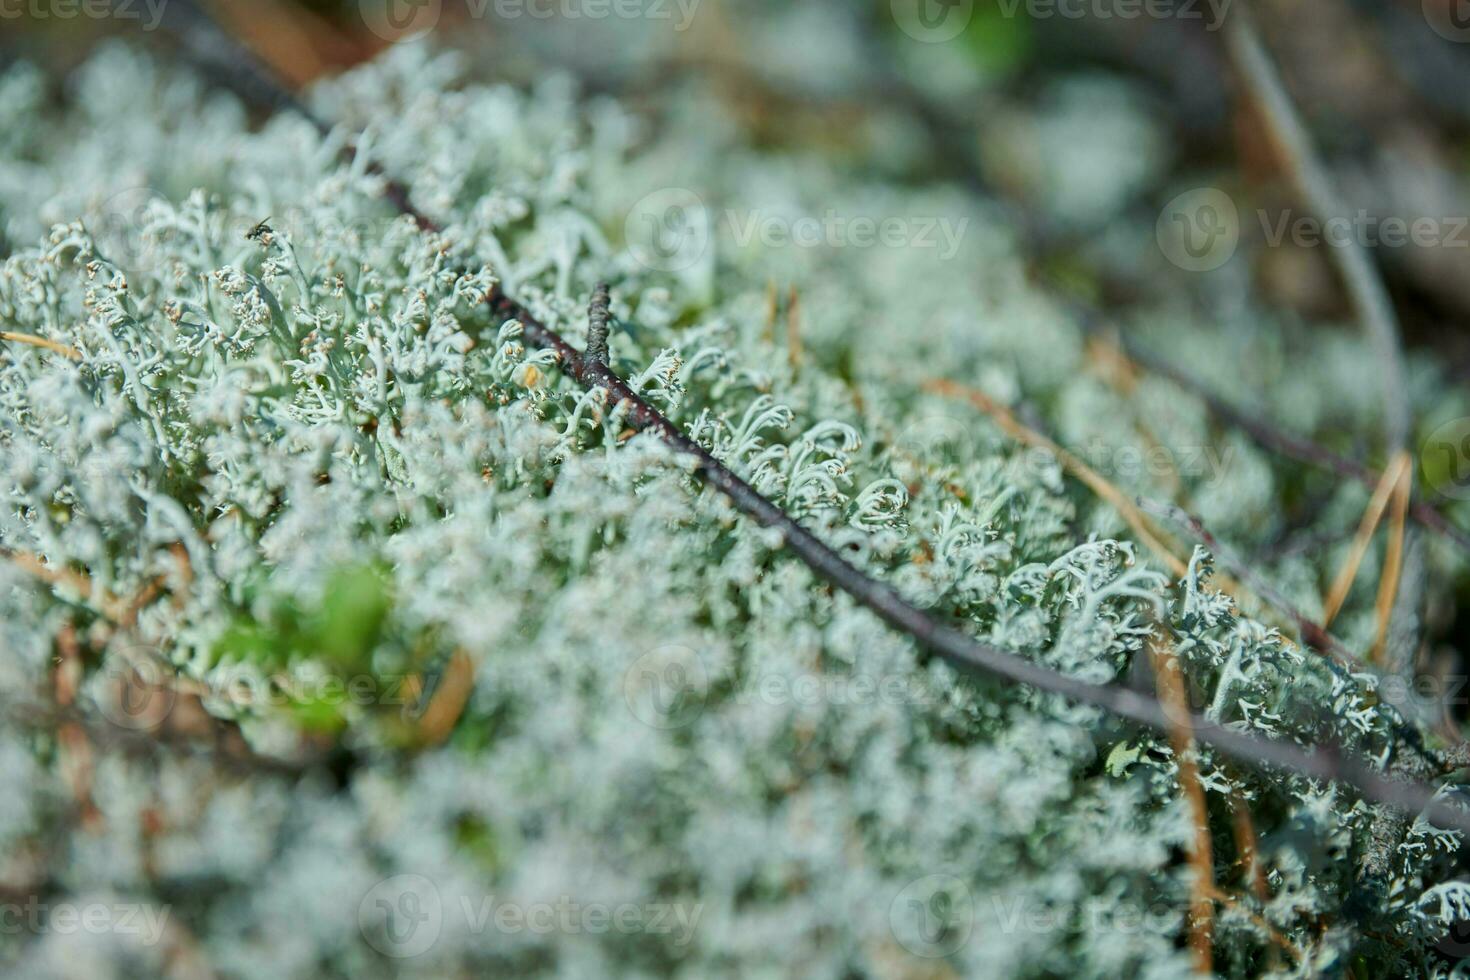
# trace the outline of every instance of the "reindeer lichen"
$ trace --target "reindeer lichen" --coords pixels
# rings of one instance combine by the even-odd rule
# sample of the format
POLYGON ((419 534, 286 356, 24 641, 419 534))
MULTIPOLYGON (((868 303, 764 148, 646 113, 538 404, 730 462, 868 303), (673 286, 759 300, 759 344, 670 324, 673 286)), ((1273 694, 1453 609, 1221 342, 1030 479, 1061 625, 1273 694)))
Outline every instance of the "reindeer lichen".
MULTIPOLYGON (((1056 459, 1016 444, 983 416, 923 389, 925 377, 949 376, 1035 414, 1131 494, 1187 498, 1220 535, 1255 553, 1283 531, 1272 501, 1301 478, 1265 451, 1214 426, 1193 395, 1155 378, 1127 396, 1091 370, 1087 336, 1063 304, 1028 282, 1013 231, 983 200, 943 187, 876 186, 816 157, 794 162, 743 143, 737 126, 679 127, 677 112, 721 118, 716 104, 680 108, 656 137, 616 106, 549 81, 532 93, 462 81, 458 64, 412 44, 319 88, 314 106, 344 128, 328 139, 282 115, 255 127, 232 99, 125 47, 98 53, 66 95, 69 109, 47 125, 5 123, 48 96, 33 71, 0 77, 0 221, 15 250, 0 267, 0 325, 76 349, 0 343, 0 886, 55 905, 132 903, 165 918, 158 932, 0 934, 0 949, 28 976, 160 975, 195 950, 227 977, 678 974, 688 976, 1190 976, 1191 827, 1169 738, 1140 732, 1051 695, 959 676, 784 554, 650 434, 630 435, 622 412, 560 376, 554 355, 526 346, 522 323, 497 321, 483 301, 498 284, 567 337, 588 337, 591 296, 612 282, 607 355, 630 386, 788 513, 920 606, 1072 677, 1134 683, 1154 634, 1175 646, 1196 702, 1213 720, 1306 745, 1331 742, 1387 765, 1408 751, 1392 704, 1372 671, 1343 669, 1219 590, 1211 555, 1186 552, 1187 574, 1173 579, 1056 459), (650 194, 699 182, 697 197, 769 212, 915 215, 966 223, 957 250, 731 247, 723 220, 684 268, 649 268, 629 239, 629 214, 650 194), (66 659, 58 638, 75 633, 81 686, 76 737, 49 728, 66 659), (383 177, 401 177, 444 230, 423 231, 383 199, 383 177), (800 283, 800 320, 772 324, 767 282, 800 283), (137 710, 137 672, 171 700, 167 719, 137 710), (194 700, 249 748, 183 720, 194 700), (345 135, 361 130, 356 163, 342 163, 345 135)), ((1235 975, 1317 976, 1357 964, 1380 974, 1444 974, 1448 927, 1470 915, 1470 892, 1452 876, 1459 837, 1418 820, 1390 844, 1390 880, 1370 888, 1360 867, 1372 847, 1373 811, 1347 788, 1232 762, 1202 748, 1196 761, 1215 827, 1217 968, 1235 975), (1259 890, 1231 822, 1243 806, 1258 838, 1259 890)), ((1369 376, 1373 355, 1313 327, 1315 351, 1277 350, 1289 368, 1224 355, 1196 315, 1153 310, 1139 330, 1167 330, 1170 349, 1305 431, 1331 428, 1344 412, 1368 426, 1372 402, 1342 390, 1342 377, 1369 376)), ((1346 544, 1263 562, 1262 571, 1307 603, 1346 544)), ((1337 629, 1363 651, 1374 629, 1371 588, 1351 595, 1337 629)), ((1350 535, 1367 492, 1344 486, 1323 523, 1350 535)), ((1429 547, 1426 583, 1442 599, 1459 564, 1450 548, 1429 547)), ((1454 397, 1429 364, 1415 394, 1426 410, 1454 397)), ((1277 344, 1266 311, 1240 328, 1253 344, 1277 344)))

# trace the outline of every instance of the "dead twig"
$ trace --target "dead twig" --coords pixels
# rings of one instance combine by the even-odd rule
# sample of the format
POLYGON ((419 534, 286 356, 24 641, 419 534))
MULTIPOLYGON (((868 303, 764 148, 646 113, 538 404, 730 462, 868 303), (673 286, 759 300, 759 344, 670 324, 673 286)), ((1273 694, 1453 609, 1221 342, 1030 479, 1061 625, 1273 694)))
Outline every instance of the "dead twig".
POLYGON ((104 590, 95 589, 91 579, 85 574, 48 565, 37 556, 25 551, 14 551, 0 546, 0 559, 8 560, 34 577, 56 588, 67 590, 75 594, 83 604, 91 604, 106 618, 114 622, 122 619, 126 613, 121 601, 104 590))
POLYGON ((1238 790, 1232 790, 1230 797, 1232 812, 1232 828, 1239 860, 1246 878, 1256 899, 1264 904, 1270 896, 1269 886, 1259 853, 1258 838, 1249 808, 1238 790))
POLYGON ((1172 504, 1143 499, 1138 502, 1141 510, 1163 520, 1168 520, 1188 531, 1223 564, 1259 599, 1285 617, 1295 626, 1304 644, 1336 660, 1343 666, 1353 668, 1360 666, 1361 661, 1321 624, 1312 620, 1214 535, 1198 517, 1172 504))
MULTIPOLYGON (((1263 418, 1237 406, 1214 391, 1198 378, 1125 337, 1109 338, 1129 360, 1154 374, 1167 379, 1201 400, 1209 412, 1223 423, 1241 431, 1263 448, 1289 459, 1314 467, 1342 479, 1359 483, 1371 490, 1378 486, 1384 474, 1355 459, 1340 454, 1307 438, 1287 432, 1263 418)), ((1456 526, 1440 511, 1425 501, 1413 500, 1408 515, 1418 523, 1448 539, 1470 555, 1470 533, 1456 526)), ((1094 311, 1073 302, 1072 307, 1086 333, 1103 338, 1108 332, 1094 311)))
MULTIPOLYGON (((1345 682, 1351 672, 1362 670, 1363 662, 1323 626, 1311 620, 1274 587, 1239 558, 1233 550, 1214 535, 1199 518, 1174 505, 1150 500, 1140 500, 1139 505, 1145 511, 1163 520, 1168 520, 1187 530, 1222 563, 1232 570, 1258 598, 1295 623, 1303 642, 1324 656, 1323 664, 1345 682)), ((1420 759, 1436 767, 1441 764, 1439 757, 1429 753, 1420 734, 1394 712, 1393 729, 1399 740, 1420 759)))
MULTIPOLYGON (((908 603, 894 590, 854 566, 683 433, 605 365, 587 357, 497 286, 487 300, 489 310, 502 321, 518 320, 526 343, 553 352, 564 374, 585 388, 606 390, 608 404, 620 407, 627 427, 653 434, 689 460, 691 472, 756 524, 780 533, 787 550, 823 579, 843 591, 883 621, 959 670, 1022 685, 1096 707, 1157 730, 1167 730, 1172 722, 1158 699, 1127 688, 1093 684, 1035 663, 1015 653, 976 640, 908 603)), ((1189 718, 1196 740, 1253 765, 1280 767, 1306 777, 1345 782, 1374 801, 1423 812, 1424 818, 1470 833, 1470 816, 1436 798, 1435 791, 1416 782, 1389 779, 1365 762, 1344 756, 1331 746, 1308 751, 1286 741, 1254 736, 1217 724, 1198 714, 1189 718)), ((259 61, 243 51, 225 80, 246 96, 265 87, 270 107, 296 107, 300 103, 260 66, 259 61)), ((437 225, 414 207, 405 186, 389 180, 384 197, 427 232, 438 232, 437 225)), ((325 137, 328 128, 313 120, 325 137)))
POLYGON ((793 370, 800 370, 803 354, 803 347, 801 335, 801 316, 799 291, 794 283, 789 286, 786 311, 787 327, 788 353, 789 364, 793 370))
POLYGON ((1244 915, 1255 925, 1266 933, 1272 943, 1288 953, 1298 965, 1306 961, 1306 954, 1287 938, 1274 926, 1261 915, 1250 909, 1238 899, 1216 888, 1212 895, 1213 900, 1244 915))
MULTIPOLYGON (((94 800, 92 789, 95 770, 93 747, 84 730, 76 722, 66 722, 57 730, 58 766, 71 791, 83 829, 94 832, 100 829, 103 823, 102 815, 94 800)), ((53 695, 58 706, 64 709, 73 705, 80 681, 82 662, 80 643, 74 627, 69 622, 59 632, 56 643, 57 659, 53 672, 53 695)))
MULTIPOLYGON (((52 678, 57 710, 51 721, 63 753, 61 763, 74 792, 85 826, 96 827, 101 815, 91 807, 89 791, 93 756, 92 747, 99 739, 110 745, 121 739, 151 740, 160 744, 210 742, 218 753, 250 768, 297 775, 301 767, 257 755, 249 746, 236 723, 215 717, 204 708, 204 699, 220 694, 203 683, 178 675, 176 668, 161 657, 124 649, 116 652, 124 669, 119 671, 108 694, 124 705, 143 705, 145 712, 131 717, 127 726, 112 725, 92 730, 93 720, 75 706, 82 668, 82 660, 74 628, 66 627, 58 638, 58 661, 52 678)), ((72 591, 109 625, 108 639, 135 627, 139 612, 163 593, 163 582, 155 579, 127 604, 98 587, 85 574, 52 568, 30 553, 0 548, 0 559, 7 559, 45 584, 72 591)), ((13 714, 24 714, 28 707, 22 705, 8 710, 13 714)))
POLYGON ((611 317, 610 306, 610 286, 604 282, 597 284, 590 302, 588 313, 589 326, 586 347, 586 357, 607 365, 609 358, 608 336, 611 317))
MULTIPOLYGON (((1012 413, 978 390, 942 379, 924 382, 924 389, 951 397, 963 398, 995 420, 1002 430, 1018 441, 1053 454, 1065 469, 1116 510, 1143 544, 1161 560, 1174 578, 1179 579, 1188 575, 1188 566, 1163 539, 1164 533, 1149 518, 1155 516, 1171 519, 1190 530, 1216 555, 1224 560, 1229 552, 1197 519, 1174 506, 1134 500, 1079 458, 1046 436, 1016 419, 1012 413)), ((1307 645, 1328 655, 1337 657, 1346 665, 1358 662, 1336 639, 1297 610, 1241 561, 1229 562, 1231 575, 1218 575, 1215 585, 1239 604, 1244 601, 1243 591, 1249 590, 1264 604, 1287 618, 1279 624, 1295 627, 1307 645)))

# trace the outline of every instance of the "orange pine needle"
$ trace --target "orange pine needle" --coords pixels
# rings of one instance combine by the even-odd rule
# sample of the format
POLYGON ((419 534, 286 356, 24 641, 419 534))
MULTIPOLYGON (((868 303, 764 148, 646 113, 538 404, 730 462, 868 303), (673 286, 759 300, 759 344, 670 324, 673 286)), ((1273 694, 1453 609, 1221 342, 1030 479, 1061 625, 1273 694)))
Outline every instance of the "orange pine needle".
POLYGON ((1178 769, 1178 780, 1194 820, 1195 832, 1189 858, 1194 869, 1192 910, 1189 917, 1190 945, 1198 972, 1212 976, 1213 922, 1213 900, 1217 892, 1214 880, 1212 842, 1205 795, 1195 758, 1195 745, 1190 720, 1190 710, 1181 670, 1174 652, 1162 640, 1150 639, 1148 646, 1154 669, 1158 696, 1170 721, 1169 734, 1178 769))
POLYGON ((81 360, 82 356, 80 351, 67 345, 29 334, 0 331, 0 340, 19 343, 51 351, 75 361, 81 360))
POLYGON ((418 731, 420 744, 431 746, 440 744, 448 738, 467 705, 474 686, 474 662, 464 651, 458 650, 452 656, 419 722, 418 731))
POLYGON ((1299 964, 1305 962, 1306 957, 1303 951, 1287 938, 1267 920, 1244 905, 1236 898, 1216 888, 1211 888, 1212 900, 1242 913, 1259 928, 1266 932, 1272 942, 1284 950, 1299 964))
POLYGON ((1008 410, 980 391, 942 378, 924 382, 924 389, 948 397, 966 400, 993 419, 1005 433, 1018 441, 1053 454, 1064 467, 1119 513, 1129 525, 1142 543, 1162 561, 1174 577, 1181 578, 1187 574, 1188 566, 1163 541, 1155 526, 1122 491, 1083 461, 1047 437, 1023 424, 1008 410))
POLYGON ((789 287, 786 314, 789 363, 793 369, 799 369, 803 352, 800 329, 800 302, 797 288, 794 284, 789 287))
MULTIPOLYGON (((28 552, 19 552, 0 549, 0 558, 6 558, 36 578, 54 587, 61 587, 72 591, 84 602, 93 602, 95 589, 89 577, 81 573, 56 568, 43 562, 39 557, 28 552)), ((115 622, 120 620, 124 614, 121 602, 106 592, 96 597, 96 605, 107 618, 115 622)))
POLYGON ((1393 497, 1390 515, 1390 532, 1376 604, 1377 632, 1370 659, 1373 663, 1381 665, 1386 652, 1387 639, 1394 605, 1401 581, 1406 525, 1413 484, 1413 472, 1408 453, 1401 451, 1394 463, 1401 473, 1393 497))
POLYGON ((1364 514, 1348 557, 1341 568, 1324 602, 1323 628, 1328 628, 1342 608, 1368 549, 1396 488, 1403 478, 1402 471, 1409 466, 1408 456, 1400 453, 1384 472, 1364 514))

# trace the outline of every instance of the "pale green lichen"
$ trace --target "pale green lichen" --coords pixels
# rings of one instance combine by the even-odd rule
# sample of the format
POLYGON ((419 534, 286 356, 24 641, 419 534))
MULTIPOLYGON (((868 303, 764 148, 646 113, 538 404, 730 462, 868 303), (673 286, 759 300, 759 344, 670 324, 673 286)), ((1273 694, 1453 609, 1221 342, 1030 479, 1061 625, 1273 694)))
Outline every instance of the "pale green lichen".
MULTIPOLYGON (((1371 676, 1339 672, 1211 590, 1209 557, 1197 552, 1183 581, 1169 581, 1113 512, 960 403, 919 393, 924 377, 949 376, 1038 409, 1065 444, 1214 459, 1195 469, 1112 468, 1129 493, 1185 496, 1242 549, 1280 535, 1271 505, 1291 470, 1211 425, 1193 397, 1152 380, 1131 398, 1084 377, 1084 337, 1060 305, 1028 284, 1010 230, 985 204, 952 189, 872 187, 820 161, 763 157, 695 96, 646 144, 625 111, 550 82, 532 93, 460 83, 454 62, 410 45, 313 93, 319 112, 365 134, 360 155, 401 176, 445 231, 422 233, 381 199, 382 181, 301 122, 281 116, 252 131, 239 105, 124 48, 98 54, 51 125, 0 125, 0 217, 16 249, 0 271, 0 323, 78 348, 78 363, 24 344, 0 347, 0 544, 90 576, 93 602, 0 562, 0 686, 16 707, 0 742, 5 888, 58 903, 140 903, 173 923, 160 934, 3 936, 16 970, 35 976, 159 975, 188 950, 236 977, 539 975, 1188 976, 1189 826, 1168 741, 1048 696, 958 677, 813 577, 648 435, 625 438, 617 408, 573 385, 480 302, 497 281, 577 343, 594 283, 614 282, 612 365, 712 452, 871 573, 981 637, 1093 682, 1127 681, 1156 614, 1169 622, 1198 700, 1222 723, 1310 742, 1327 736, 1380 760, 1395 740, 1371 676), (90 794, 100 818, 83 829, 55 740, 23 708, 49 702, 55 637, 71 622, 104 653, 83 687, 88 715, 107 718, 120 646, 162 656, 265 756, 304 758, 326 741, 352 752, 340 781, 232 769, 201 749, 97 747, 90 794), (693 265, 666 274, 640 266, 624 242, 628 210, 653 190, 693 185, 708 203, 783 214, 906 215, 968 221, 956 257, 921 248, 738 249, 718 234, 693 265), (475 688, 445 747, 412 752, 419 704, 401 685, 444 676, 456 649, 472 658, 475 688), (801 360, 765 318, 768 277, 801 284, 801 360), (125 637, 109 637, 97 596, 135 597, 157 579, 166 590, 125 637), (388 917, 427 880, 435 900, 426 949, 388 917), (486 901, 525 911, 576 903, 583 911, 545 931, 485 917, 486 901), (588 903, 639 910, 635 929, 594 928, 588 903)), ((1199 763, 1217 821, 1216 878, 1259 917, 1222 909, 1216 927, 1217 966, 1227 973, 1305 976, 1345 969, 1445 972, 1432 945, 1470 903, 1449 874, 1458 839, 1417 822, 1393 851, 1390 888, 1368 894, 1357 874, 1371 815, 1347 790, 1225 763, 1205 751, 1199 763), (1234 796, 1254 813, 1271 898, 1252 899, 1225 830, 1234 796), (1306 959, 1282 954, 1262 918, 1306 959)), ((1283 378, 1217 348, 1204 324, 1169 317, 1169 349, 1233 391, 1258 391, 1304 431, 1339 423, 1342 375, 1373 370, 1365 349, 1340 342, 1329 366, 1282 349, 1283 378)), ((1310 594, 1335 567, 1331 549, 1264 567, 1310 594)), ((0 113, 42 100, 36 76, 18 68, 0 80, 0 113)), ((1342 632, 1360 650, 1372 638, 1372 595, 1355 593, 1342 632)), ((1349 534, 1366 493, 1344 487, 1331 525, 1349 534)), ((1242 329, 1268 344, 1265 315, 1242 329)), ((1350 403, 1366 431, 1372 401, 1350 403)))

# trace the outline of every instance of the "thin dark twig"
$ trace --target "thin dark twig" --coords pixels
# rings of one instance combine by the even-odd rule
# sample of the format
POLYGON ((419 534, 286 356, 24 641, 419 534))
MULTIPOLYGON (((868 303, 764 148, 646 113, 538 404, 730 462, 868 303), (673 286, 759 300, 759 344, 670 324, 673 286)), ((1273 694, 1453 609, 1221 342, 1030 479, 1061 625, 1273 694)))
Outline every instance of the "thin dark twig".
MULTIPOLYGON (((580 352, 497 286, 486 302, 495 316, 522 324, 525 341, 555 354, 564 373, 586 388, 606 390, 609 403, 621 407, 627 427, 654 434, 675 451, 691 458, 694 473, 760 526, 779 531, 787 549, 824 580, 843 591, 895 629, 907 635, 957 669, 1023 685, 1104 710, 1165 733, 1180 719, 1171 718, 1158 700, 1125 687, 1094 685, 1032 662, 1019 655, 976 640, 908 603, 897 591, 859 570, 710 454, 643 399, 604 363, 580 352)), ((1328 745, 1309 750, 1291 742, 1254 736, 1193 713, 1186 718, 1199 741, 1250 764, 1279 767, 1309 779, 1346 782, 1372 800, 1415 811, 1442 825, 1470 833, 1470 812, 1439 799, 1436 791, 1415 781, 1390 777, 1328 745)), ((396 183, 387 196, 426 231, 437 231, 437 225, 412 206, 405 186, 396 183)))
MULTIPOLYGON (((1123 336, 1112 338, 1130 359, 1152 373, 1172 381, 1201 400, 1209 411, 1223 422, 1242 431, 1262 447, 1286 457, 1358 483, 1371 490, 1378 485, 1383 475, 1361 461, 1338 453, 1311 440, 1284 430, 1263 418, 1237 406, 1213 390, 1197 377, 1123 336)), ((1470 533, 1452 524, 1444 514, 1427 502, 1416 499, 1411 506, 1409 515, 1419 523, 1451 540, 1470 554, 1470 533)), ((1100 336, 1109 333, 1093 313, 1073 304, 1084 330, 1091 334, 1100 336)))
MULTIPOLYGON (((665 443, 694 460, 696 473, 709 485, 727 496, 740 511, 764 527, 780 530, 787 548, 825 580, 849 594, 890 625, 907 634, 957 668, 1008 680, 1104 709, 1160 731, 1168 731, 1171 721, 1157 700, 1126 688, 1101 686, 1077 680, 970 637, 946 625, 908 603, 896 591, 858 570, 718 461, 643 400, 603 364, 585 358, 513 300, 498 292, 490 302, 497 315, 521 321, 527 341, 556 352, 566 373, 585 386, 605 388, 611 403, 624 405, 629 427, 657 434, 665 443)), ((1449 826, 1470 831, 1470 815, 1434 799, 1435 792, 1417 784, 1390 780, 1363 764, 1325 747, 1310 752, 1290 743, 1257 737, 1215 723, 1198 714, 1188 718, 1198 739, 1242 761, 1279 766, 1310 778, 1347 781, 1376 801, 1417 810, 1449 826)))
MULTIPOLYGON (((1381 657, 1395 609, 1395 596, 1402 600, 1405 628, 1396 635, 1392 656, 1402 671, 1410 670, 1419 648, 1423 595, 1418 566, 1404 581, 1401 561, 1406 543, 1404 521, 1413 492, 1413 475, 1408 448, 1413 424, 1413 410, 1399 324, 1388 291, 1364 243, 1349 241, 1329 251, 1378 360, 1382 400, 1385 453, 1403 481, 1396 497, 1396 523, 1387 551, 1379 593, 1379 639, 1374 648, 1373 659, 1381 657)), ((1225 26, 1225 46, 1249 94, 1255 99, 1306 203, 1324 224, 1347 217, 1328 173, 1255 27, 1248 0, 1240 0, 1225 26)), ((1408 814, 1384 807, 1374 815, 1369 834, 1371 844, 1361 866, 1365 880, 1381 883, 1387 879, 1393 855, 1407 828, 1408 814)), ((1393 760, 1389 771, 1402 773, 1408 762, 1402 758, 1393 760)))
POLYGON ((609 359, 608 336, 611 316, 610 307, 610 286, 605 282, 601 282, 595 288, 588 310, 589 326, 588 337, 586 345, 586 357, 598 363, 607 364, 609 359))
MULTIPOLYGON (((163 21, 163 28, 177 38, 207 75, 247 100, 269 108, 287 109, 307 119, 323 134, 330 128, 273 78, 268 67, 242 44, 225 32, 191 0, 175 0, 163 21), (176 23, 173 11, 179 11, 183 21, 176 23)), ((1168 378, 1200 398, 1212 414, 1228 425, 1240 429, 1266 449, 1373 488, 1382 475, 1360 461, 1339 454, 1308 439, 1288 433, 1264 419, 1238 408, 1186 372, 1130 341, 1119 339, 1129 357, 1153 373, 1168 378)), ((1470 533, 1457 527, 1435 507, 1416 498, 1410 506, 1410 516, 1418 523, 1450 539, 1470 554, 1470 533)), ((921 117, 932 126, 960 127, 943 110, 910 91, 903 104, 922 107, 921 117)), ((400 211, 417 216, 402 185, 393 181, 384 194, 400 211)), ((1078 308, 1084 329, 1095 334, 1102 329, 1092 311, 1078 308)))
POLYGON ((1356 656, 1323 626, 1310 618, 1214 535, 1199 518, 1176 505, 1140 497, 1136 503, 1145 513, 1183 528, 1189 532, 1224 564, 1228 570, 1262 600, 1277 609, 1297 626, 1304 641, 1313 648, 1332 657, 1344 666, 1356 669, 1362 667, 1361 658, 1356 656))
MULTIPOLYGON (((1171 522, 1187 530, 1259 598, 1295 622, 1304 641, 1310 646, 1326 656, 1325 664, 1339 679, 1348 680, 1350 673, 1361 673, 1369 668, 1325 627, 1309 617, 1238 555, 1233 548, 1223 542, 1195 515, 1174 504, 1138 498, 1139 508, 1159 519, 1171 522)), ((1418 730, 1387 704, 1382 702, 1380 707, 1393 714, 1393 731, 1419 758, 1441 766, 1443 761, 1427 749, 1418 730)))
MULTIPOLYGON (((272 70, 247 47, 219 25, 213 14, 192 0, 172 0, 161 20, 161 26, 185 48, 190 59, 206 77, 239 95, 246 103, 271 112, 290 111, 304 117, 321 131, 327 128, 286 86, 278 83, 272 70)), ((132 6, 133 0, 110 0, 120 17, 132 18, 133 14, 124 10, 132 6)))

